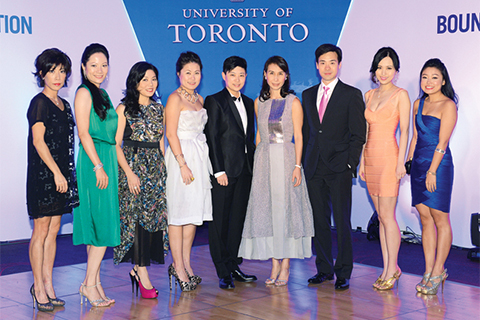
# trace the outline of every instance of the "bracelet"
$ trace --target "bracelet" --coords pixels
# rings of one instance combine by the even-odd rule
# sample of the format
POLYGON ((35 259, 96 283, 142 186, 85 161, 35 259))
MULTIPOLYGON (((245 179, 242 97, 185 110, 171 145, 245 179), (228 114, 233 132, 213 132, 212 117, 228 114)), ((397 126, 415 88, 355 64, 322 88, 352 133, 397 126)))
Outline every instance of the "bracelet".
POLYGON ((188 164, 185 162, 181 165, 179 165, 179 167, 180 169, 186 165, 188 164))
POLYGON ((297 168, 300 168, 301 170, 302 166, 300 165, 295 164, 296 169, 297 168))
POLYGON ((95 172, 100 169, 103 168, 103 164, 101 162, 93 168, 94 173, 95 172))
MULTIPOLYGON (((174 155, 175 159, 180 156, 183 158, 184 158, 184 155, 182 154, 176 154, 178 155, 174 155)), ((177 159, 177 161, 178 161, 178 160, 177 159)))
POLYGON ((432 174, 430 175, 436 176, 436 172, 433 172, 429 170, 428 169, 426 173, 428 174, 432 174))
POLYGON ((436 152, 443 154, 447 153, 446 152, 446 151, 439 148, 436 148, 435 151, 436 152))

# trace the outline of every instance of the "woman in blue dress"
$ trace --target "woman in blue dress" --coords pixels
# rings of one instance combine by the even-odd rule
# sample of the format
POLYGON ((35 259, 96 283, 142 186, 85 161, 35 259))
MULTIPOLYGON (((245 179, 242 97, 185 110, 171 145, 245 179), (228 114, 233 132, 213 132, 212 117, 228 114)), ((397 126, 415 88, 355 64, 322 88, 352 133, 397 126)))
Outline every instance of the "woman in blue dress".
POLYGON ((440 284, 444 284, 445 280, 448 276, 444 264, 449 253, 452 242, 452 233, 449 215, 453 180, 453 164, 452 157, 449 147, 449 141, 457 120, 457 97, 451 84, 446 67, 438 58, 427 60, 422 69, 420 75, 420 98, 414 102, 414 131, 408 155, 408 159, 412 160, 411 173, 412 205, 416 207, 420 215, 422 226, 422 242, 425 258, 425 272, 422 280, 416 287, 417 291, 426 294, 436 294, 440 284))

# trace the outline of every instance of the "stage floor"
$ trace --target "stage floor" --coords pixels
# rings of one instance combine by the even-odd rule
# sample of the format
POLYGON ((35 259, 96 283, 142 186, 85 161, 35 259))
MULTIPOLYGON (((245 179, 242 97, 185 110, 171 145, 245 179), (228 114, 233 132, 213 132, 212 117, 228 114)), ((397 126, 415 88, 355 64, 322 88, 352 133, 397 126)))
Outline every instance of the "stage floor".
POLYGON ((193 292, 182 293, 179 287, 173 291, 169 290, 167 268, 171 261, 171 256, 167 257, 165 265, 154 265, 148 268, 152 282, 160 292, 158 299, 143 299, 132 294, 130 279, 128 273, 131 268, 129 264, 114 265, 112 260, 103 261, 101 269, 103 286, 109 297, 116 298, 116 304, 106 308, 100 308, 81 306, 78 290, 85 274, 86 263, 54 268, 54 282, 57 296, 66 300, 66 307, 56 308, 54 312, 40 312, 33 309, 29 289, 34 280, 31 272, 19 273, 0 277, 0 319, 185 319, 385 319, 478 319, 480 312, 480 288, 453 282, 447 280, 445 284, 445 292, 434 296, 416 295, 415 284, 421 280, 419 276, 404 273, 400 279, 399 287, 392 290, 383 292, 373 290, 371 285, 376 279, 380 272, 378 268, 355 263, 349 291, 334 291, 334 280, 320 285, 307 285, 307 279, 315 273, 314 258, 302 260, 292 260, 289 287, 265 286, 264 281, 270 274, 270 261, 245 261, 242 265, 242 269, 245 273, 258 275, 259 281, 252 283, 236 283, 235 290, 223 290, 218 287, 218 280, 206 245, 193 247, 192 258, 195 272, 203 278, 202 284, 193 292))

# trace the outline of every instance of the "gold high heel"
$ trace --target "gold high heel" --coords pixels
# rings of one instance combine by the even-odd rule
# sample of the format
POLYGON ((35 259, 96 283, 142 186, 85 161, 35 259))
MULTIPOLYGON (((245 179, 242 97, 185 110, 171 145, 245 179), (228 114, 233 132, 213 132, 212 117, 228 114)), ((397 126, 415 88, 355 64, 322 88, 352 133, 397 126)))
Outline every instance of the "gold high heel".
POLYGON ((428 281, 431 275, 431 273, 424 273, 421 283, 420 281, 416 286, 416 291, 418 292, 422 292, 422 289, 428 281))
POLYGON ((402 274, 401 270, 399 269, 397 269, 397 270, 392 277, 382 282, 377 289, 382 290, 392 290, 396 283, 398 289, 398 285, 399 279, 402 274))
POLYGON ((442 283, 442 293, 444 289, 444 284, 447 277, 448 277, 447 270, 448 269, 444 269, 444 271, 439 276, 431 277, 430 277, 428 281, 422 288, 422 294, 430 295, 434 295, 437 294, 438 288, 442 283), (427 286, 427 285, 429 281, 433 285, 431 286, 427 286), (431 280, 433 280, 440 280, 437 282, 431 280))
POLYGON ((381 276, 379 276, 375 282, 374 282, 372 286, 375 288, 378 288, 381 284, 383 281, 381 276))

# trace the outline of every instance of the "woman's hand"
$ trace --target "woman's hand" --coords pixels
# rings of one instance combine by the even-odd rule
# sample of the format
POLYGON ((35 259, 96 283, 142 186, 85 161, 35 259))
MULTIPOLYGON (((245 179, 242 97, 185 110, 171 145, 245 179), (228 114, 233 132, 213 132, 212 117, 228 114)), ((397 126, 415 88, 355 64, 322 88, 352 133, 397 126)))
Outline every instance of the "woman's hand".
POLYGON ((68 189, 68 183, 63 174, 59 173, 59 174, 54 175, 54 179, 56 186, 56 191, 61 193, 65 193, 68 189))
POLYGON ((140 191, 140 180, 138 176, 134 173, 132 172, 131 174, 127 175, 127 179, 128 185, 130 192, 136 195, 138 195, 140 191))
POLYGON ((365 167, 363 161, 360 164, 359 171, 358 173, 360 177, 360 178, 362 181, 366 181, 365 176, 365 167))
POLYGON ((97 181, 96 186, 100 189, 106 189, 108 185, 108 177, 104 169, 102 168, 100 168, 95 171, 97 181))
POLYGON ((436 191, 436 175, 435 175, 428 173, 426 175, 426 187, 428 191, 433 193, 434 192, 436 191))
POLYGON ((294 187, 300 186, 302 178, 301 173, 301 169, 297 167, 295 167, 292 176, 292 183, 294 183, 294 187))
POLYGON ((402 163, 398 163, 396 169, 396 178, 399 180, 403 178, 406 174, 406 169, 404 164, 402 163))
POLYGON ((182 179, 182 181, 187 185, 188 185, 194 181, 193 173, 191 171, 188 167, 186 163, 180 168, 182 179))

